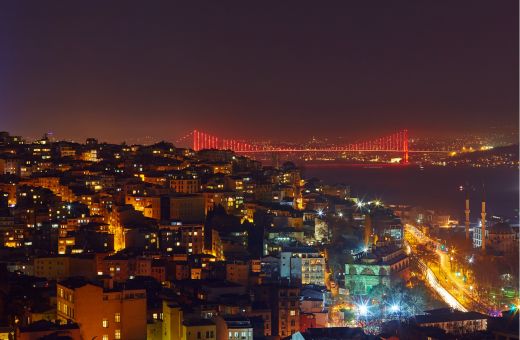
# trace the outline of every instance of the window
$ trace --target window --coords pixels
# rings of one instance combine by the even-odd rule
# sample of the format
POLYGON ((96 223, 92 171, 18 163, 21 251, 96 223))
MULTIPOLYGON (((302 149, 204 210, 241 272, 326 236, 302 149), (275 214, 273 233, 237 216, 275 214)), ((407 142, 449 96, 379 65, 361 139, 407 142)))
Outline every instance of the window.
POLYGON ((115 336, 114 334, 115 339, 121 339, 121 331, 120 329, 116 329, 115 332, 115 336))
POLYGON ((291 316, 295 316, 296 315, 296 311, 295 310, 291 310, 290 313, 291 316))
POLYGON ((108 321, 106 318, 102 320, 102 327, 104 328, 108 328, 108 321))
POLYGON ((115 318, 114 318, 116 323, 122 322, 121 321, 121 317, 120 313, 115 313, 115 318))
POLYGON ((108 335, 103 335, 102 338, 102 340, 109 340, 109 339, 108 335))
POLYGON ((199 330, 197 333, 197 339, 201 339, 201 333, 199 330))

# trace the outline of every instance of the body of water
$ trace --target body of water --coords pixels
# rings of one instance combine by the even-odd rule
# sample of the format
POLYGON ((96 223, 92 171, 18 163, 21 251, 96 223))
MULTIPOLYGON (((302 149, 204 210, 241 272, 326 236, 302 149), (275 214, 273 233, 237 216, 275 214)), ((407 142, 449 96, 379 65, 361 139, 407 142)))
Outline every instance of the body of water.
POLYGON ((421 168, 413 166, 377 167, 355 166, 343 164, 334 164, 322 163, 320 164, 304 164, 303 169, 304 178, 317 177, 328 183, 342 183, 350 185, 353 196, 363 198, 368 200, 379 199, 387 203, 394 203, 407 204, 435 210, 437 212, 449 214, 456 218, 462 219, 464 215, 465 197, 465 192, 460 190, 461 186, 470 187, 471 221, 477 221, 480 217, 480 204, 484 186, 487 205, 488 217, 493 215, 510 218, 517 223, 518 219, 519 193, 519 169, 503 168, 471 168, 431 167, 421 168))

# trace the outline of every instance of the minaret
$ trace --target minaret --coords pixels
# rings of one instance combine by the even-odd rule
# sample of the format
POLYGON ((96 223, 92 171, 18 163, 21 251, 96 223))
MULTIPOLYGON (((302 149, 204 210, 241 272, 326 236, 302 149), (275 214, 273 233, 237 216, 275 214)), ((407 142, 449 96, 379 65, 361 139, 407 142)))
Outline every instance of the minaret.
POLYGON ((468 192, 466 192, 465 211, 465 232, 466 240, 469 240, 469 236, 470 220, 470 213, 469 196, 468 192))
POLYGON ((372 225, 371 218, 369 214, 366 214, 365 216, 364 231, 364 242, 365 248, 369 249, 371 244, 372 229, 372 225))
POLYGON ((482 200, 481 223, 481 237, 482 251, 485 252, 486 248, 486 203, 484 197, 482 200))

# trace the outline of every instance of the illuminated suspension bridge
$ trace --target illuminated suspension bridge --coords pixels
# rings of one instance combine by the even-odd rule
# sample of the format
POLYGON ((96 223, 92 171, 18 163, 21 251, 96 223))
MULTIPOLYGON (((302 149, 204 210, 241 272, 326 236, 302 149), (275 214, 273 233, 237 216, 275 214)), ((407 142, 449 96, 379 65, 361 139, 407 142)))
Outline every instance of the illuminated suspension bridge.
POLYGON ((409 142, 407 129, 386 136, 366 141, 340 145, 334 145, 322 147, 301 147, 303 148, 292 147, 265 145, 249 143, 241 140, 221 138, 199 130, 194 130, 181 139, 186 139, 190 138, 192 141, 192 149, 196 151, 207 149, 231 150, 237 153, 254 153, 277 152, 285 152, 289 153, 298 152, 387 152, 403 153, 403 161, 408 163, 408 155, 410 151, 408 147, 409 142))

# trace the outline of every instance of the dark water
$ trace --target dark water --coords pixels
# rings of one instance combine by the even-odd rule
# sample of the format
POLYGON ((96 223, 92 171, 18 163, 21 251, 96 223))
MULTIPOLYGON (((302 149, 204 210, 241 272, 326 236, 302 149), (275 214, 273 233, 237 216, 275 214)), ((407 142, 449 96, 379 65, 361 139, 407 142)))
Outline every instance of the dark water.
POLYGON ((369 168, 341 165, 319 165, 305 164, 304 169, 305 178, 318 177, 328 183, 344 183, 350 185, 353 196, 364 197, 369 200, 377 198, 387 203, 399 203, 420 206, 453 216, 459 219, 463 217, 465 194, 458 189, 461 185, 470 187, 471 220, 475 221, 479 218, 480 202, 482 195, 482 187, 485 186, 488 216, 494 215, 511 218, 517 222, 518 218, 519 194, 519 169, 496 168, 465 168, 427 167, 423 169, 414 166, 400 167, 369 168))

